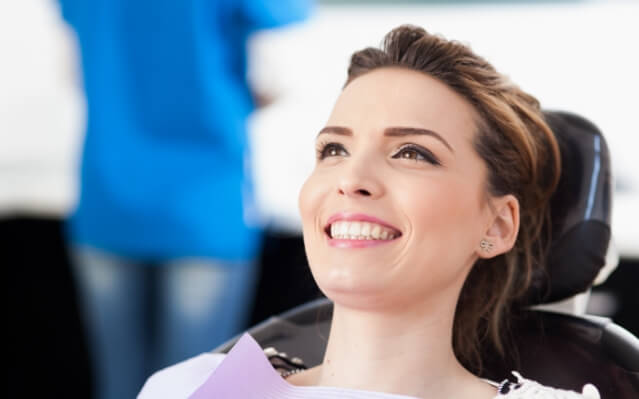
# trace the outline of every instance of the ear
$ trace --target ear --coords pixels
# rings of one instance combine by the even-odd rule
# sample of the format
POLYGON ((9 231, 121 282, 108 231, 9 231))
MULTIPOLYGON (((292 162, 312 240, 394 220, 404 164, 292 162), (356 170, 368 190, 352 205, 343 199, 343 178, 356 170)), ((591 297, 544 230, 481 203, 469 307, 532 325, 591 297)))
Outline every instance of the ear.
POLYGON ((519 203, 516 197, 510 194, 495 199, 491 199, 492 204, 491 208, 492 214, 483 236, 477 246, 477 253, 480 258, 488 259, 510 251, 514 245, 518 234, 520 217, 519 208, 519 203))

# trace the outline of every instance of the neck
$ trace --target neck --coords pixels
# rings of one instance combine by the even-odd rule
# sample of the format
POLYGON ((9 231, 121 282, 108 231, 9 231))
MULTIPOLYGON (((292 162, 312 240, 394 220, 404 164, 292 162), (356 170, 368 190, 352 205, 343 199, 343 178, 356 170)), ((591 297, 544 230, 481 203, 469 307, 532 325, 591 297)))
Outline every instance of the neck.
POLYGON ((459 397, 459 388, 461 381, 475 378, 461 366, 454 355, 452 347, 452 328, 455 302, 443 304, 439 303, 421 304, 399 310, 383 312, 353 309, 335 304, 332 325, 323 364, 318 374, 318 385, 386 392, 421 397, 459 397))

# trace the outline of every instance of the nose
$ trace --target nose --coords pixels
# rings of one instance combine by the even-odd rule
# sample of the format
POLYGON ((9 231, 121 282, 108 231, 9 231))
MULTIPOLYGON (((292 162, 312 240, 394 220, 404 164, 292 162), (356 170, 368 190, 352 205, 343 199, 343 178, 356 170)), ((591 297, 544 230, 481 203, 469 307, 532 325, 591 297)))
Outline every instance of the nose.
POLYGON ((351 157, 341 172, 337 189, 339 195, 341 195, 352 198, 377 198, 381 196, 384 190, 381 176, 375 168, 363 160, 357 160, 351 157))

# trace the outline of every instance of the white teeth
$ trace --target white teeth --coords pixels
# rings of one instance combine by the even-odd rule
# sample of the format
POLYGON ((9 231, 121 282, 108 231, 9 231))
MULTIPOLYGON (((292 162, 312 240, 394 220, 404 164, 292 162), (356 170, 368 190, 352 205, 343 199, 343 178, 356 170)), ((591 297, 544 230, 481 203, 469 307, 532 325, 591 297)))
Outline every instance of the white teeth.
POLYGON ((351 222, 345 221, 334 222, 330 227, 330 234, 332 238, 337 239, 364 240, 392 240, 398 236, 393 230, 374 223, 362 222, 355 221, 351 222))
POLYGON ((358 222, 351 222, 350 225, 348 233, 352 236, 350 237, 357 237, 360 233, 360 223, 358 222))
POLYGON ((339 229, 338 234, 343 236, 347 234, 349 228, 348 223, 344 222, 340 222, 338 223, 339 229))
POLYGON ((362 223, 361 226, 360 234, 365 237, 370 235, 371 225, 368 223, 362 223))
POLYGON ((380 225, 374 225, 371 232, 371 237, 372 235, 373 239, 380 239, 381 227, 380 225))

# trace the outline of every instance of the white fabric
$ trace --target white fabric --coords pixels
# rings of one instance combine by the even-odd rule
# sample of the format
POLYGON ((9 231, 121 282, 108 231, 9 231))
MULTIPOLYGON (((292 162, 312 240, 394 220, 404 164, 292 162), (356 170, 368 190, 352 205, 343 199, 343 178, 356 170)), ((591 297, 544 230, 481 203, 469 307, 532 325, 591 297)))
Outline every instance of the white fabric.
POLYGON ((65 216, 76 201, 76 163, 83 135, 84 117, 84 101, 76 68, 74 38, 70 30, 61 19, 56 0, 19 0, 15 1, 0 1, 0 217, 17 214, 65 216))
POLYGON ((517 378, 517 382, 506 394, 500 394, 495 398, 520 399, 601 399, 598 390, 591 384, 586 384, 583 388, 581 394, 576 392, 551 388, 540 384, 534 381, 523 378, 518 372, 512 372, 517 378))
MULTIPOLYGON (((157 372, 149 378, 138 395, 138 399, 167 399, 188 398, 197 388, 201 386, 224 359, 226 355, 205 353, 157 372)), ((517 372, 512 373, 517 377, 517 387, 512 389, 507 394, 497 394, 494 399, 601 399, 597 390, 592 384, 587 384, 581 393, 556 389, 544 386, 534 381, 523 378, 517 372)), ((370 399, 372 395, 371 392, 334 388, 331 392, 330 398, 370 399)), ((393 399, 406 398, 406 396, 391 394, 383 394, 375 393, 374 398, 379 399, 393 399)))

